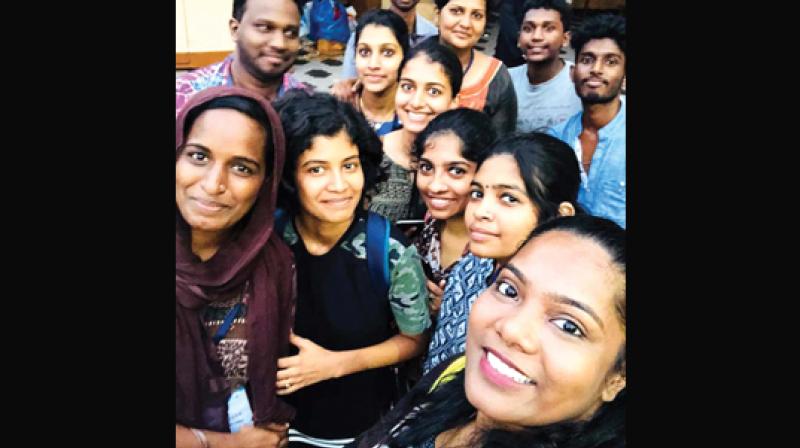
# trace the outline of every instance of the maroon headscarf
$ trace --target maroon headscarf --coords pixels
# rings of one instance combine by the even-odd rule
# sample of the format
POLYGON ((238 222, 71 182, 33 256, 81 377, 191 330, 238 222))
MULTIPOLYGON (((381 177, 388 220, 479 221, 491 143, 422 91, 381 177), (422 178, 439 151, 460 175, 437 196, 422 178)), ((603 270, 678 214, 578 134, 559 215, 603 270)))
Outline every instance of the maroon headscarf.
POLYGON ((277 398, 276 387, 277 359, 288 354, 290 329, 293 325, 294 289, 294 265, 291 251, 273 231, 273 215, 276 207, 277 193, 285 157, 285 140, 279 116, 264 98, 238 87, 217 87, 200 92, 191 98, 176 118, 176 161, 184 141, 184 130, 187 113, 214 98, 229 96, 243 96, 254 100, 263 108, 269 119, 268 137, 272 138, 273 162, 260 190, 251 212, 242 219, 246 220, 213 257, 203 263, 191 250, 191 234, 189 226, 176 209, 176 422, 186 426, 224 432, 229 431, 227 416, 227 401, 230 391, 210 336, 203 327, 202 318, 206 306, 223 292, 243 287, 249 280, 251 291, 248 301, 247 326, 248 374, 255 424, 290 421, 294 416, 294 409, 277 398))

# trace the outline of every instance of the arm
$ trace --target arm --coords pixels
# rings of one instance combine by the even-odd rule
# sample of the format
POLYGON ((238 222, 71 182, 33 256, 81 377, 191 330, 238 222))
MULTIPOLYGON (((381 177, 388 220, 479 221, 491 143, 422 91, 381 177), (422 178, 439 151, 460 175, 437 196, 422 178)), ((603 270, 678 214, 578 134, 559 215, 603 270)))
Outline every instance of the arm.
POLYGON ((225 433, 202 430, 208 443, 204 445, 190 429, 184 426, 176 424, 176 448, 202 448, 206 446, 210 448, 235 448, 284 447, 288 445, 288 424, 270 424, 264 427, 256 427, 246 426, 236 433, 225 433))

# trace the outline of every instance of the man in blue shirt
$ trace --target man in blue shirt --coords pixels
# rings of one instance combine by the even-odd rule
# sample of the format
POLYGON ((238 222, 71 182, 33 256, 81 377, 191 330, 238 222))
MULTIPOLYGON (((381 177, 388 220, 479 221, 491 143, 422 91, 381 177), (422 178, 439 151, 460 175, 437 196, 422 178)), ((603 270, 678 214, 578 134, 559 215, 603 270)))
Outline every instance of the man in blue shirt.
POLYGON ((582 102, 583 110, 565 121, 548 129, 548 133, 573 146, 581 166, 581 184, 578 201, 590 214, 608 218, 625 228, 626 224, 626 119, 625 99, 621 92, 625 76, 625 53, 626 43, 625 18, 617 15, 605 14, 588 18, 580 28, 573 31, 571 43, 575 53, 575 64, 570 71, 575 90, 582 102))

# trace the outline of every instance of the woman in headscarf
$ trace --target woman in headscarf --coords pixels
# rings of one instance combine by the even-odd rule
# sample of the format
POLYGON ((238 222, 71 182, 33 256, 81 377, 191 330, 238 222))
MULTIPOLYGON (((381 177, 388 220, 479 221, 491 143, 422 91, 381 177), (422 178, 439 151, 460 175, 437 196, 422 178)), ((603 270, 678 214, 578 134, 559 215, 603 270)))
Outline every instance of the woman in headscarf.
POLYGON ((206 90, 193 97, 178 115, 176 125, 176 447, 241 446, 285 446, 287 423, 294 415, 294 409, 277 398, 275 385, 278 358, 288 354, 290 330, 293 324, 294 289, 294 267, 290 250, 273 230, 273 216, 285 154, 284 136, 278 115, 267 101, 241 88, 221 87, 206 90))

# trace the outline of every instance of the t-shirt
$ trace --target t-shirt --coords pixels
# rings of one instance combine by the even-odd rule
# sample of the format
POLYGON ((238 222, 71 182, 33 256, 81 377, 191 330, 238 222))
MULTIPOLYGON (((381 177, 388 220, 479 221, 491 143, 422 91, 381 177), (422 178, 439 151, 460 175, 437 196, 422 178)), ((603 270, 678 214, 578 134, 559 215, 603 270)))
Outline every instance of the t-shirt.
POLYGON ((517 99, 517 114, 516 129, 520 132, 530 132, 536 130, 543 132, 548 128, 563 121, 582 110, 582 103, 575 91, 574 84, 569 75, 572 62, 565 61, 565 65, 555 77, 543 83, 534 85, 530 84, 527 74, 528 68, 527 64, 509 69, 517 99))
MULTIPOLYGON (((408 335, 419 335, 431 325, 427 307, 428 295, 421 263, 415 247, 408 242, 400 230, 391 225, 389 245, 390 286, 388 296, 383 298, 371 282, 366 257, 366 213, 360 211, 350 227, 332 249, 323 255, 310 255, 291 222, 287 223, 282 236, 294 253, 298 288, 294 332, 329 350, 349 350, 367 347, 387 340, 399 331, 408 335)), ((286 401, 297 409, 297 413, 292 425, 292 430, 314 438, 342 440, 355 437, 375 423, 389 408, 395 392, 394 377, 390 366, 360 372, 336 379, 327 380, 301 389, 287 396, 286 401)), ((291 356, 298 352, 294 347, 291 356)))

